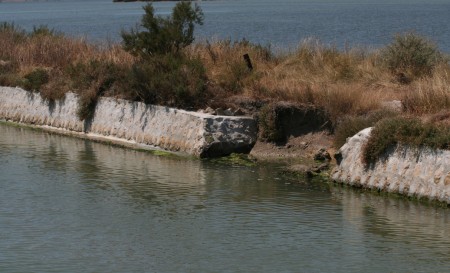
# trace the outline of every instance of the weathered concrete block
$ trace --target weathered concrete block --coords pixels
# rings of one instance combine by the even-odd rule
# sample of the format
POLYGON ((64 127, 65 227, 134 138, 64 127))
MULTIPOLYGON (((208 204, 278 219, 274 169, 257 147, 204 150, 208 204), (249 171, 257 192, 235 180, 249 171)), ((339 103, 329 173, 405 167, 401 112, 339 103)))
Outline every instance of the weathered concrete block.
POLYGON ((367 128, 347 140, 347 142, 340 148, 338 164, 333 171, 332 178, 336 181, 353 185, 379 189, 411 196, 424 197, 431 199, 435 199, 450 204, 450 183, 445 183, 446 179, 450 176, 450 151, 444 150, 434 150, 427 148, 415 149, 405 146, 399 145, 392 151, 386 155, 386 159, 377 161, 373 166, 366 166, 362 161, 362 154, 364 145, 366 144, 370 135, 372 128, 367 128))
POLYGON ((135 143, 156 146, 166 150, 184 153, 200 157, 213 157, 227 155, 234 152, 249 152, 256 141, 257 135, 257 126, 255 120, 250 117, 218 116, 202 113, 191 112, 162 106, 149 105, 139 102, 133 102, 111 98, 100 98, 92 120, 80 121, 77 116, 77 94, 67 93, 65 99, 51 103, 44 101, 38 93, 29 92, 19 88, 0 87, 0 118, 22 123, 58 128, 83 134, 87 137, 93 137, 97 139, 113 137, 135 143))

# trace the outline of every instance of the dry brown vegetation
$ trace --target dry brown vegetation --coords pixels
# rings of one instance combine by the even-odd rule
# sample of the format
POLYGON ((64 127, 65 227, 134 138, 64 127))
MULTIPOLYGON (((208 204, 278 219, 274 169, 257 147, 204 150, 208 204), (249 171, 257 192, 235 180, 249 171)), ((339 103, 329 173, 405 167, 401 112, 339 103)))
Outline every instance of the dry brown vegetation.
MULTIPOLYGON (((135 58, 125 51, 118 45, 101 46, 90 44, 83 39, 70 38, 43 27, 35 28, 32 32, 27 33, 18 27, 11 24, 3 23, 0 27, 0 85, 23 86, 28 86, 24 81, 30 73, 39 69, 47 72, 48 81, 38 88, 46 97, 55 99, 63 97, 65 93, 70 90, 81 93, 89 90, 77 90, 79 86, 74 86, 75 78, 79 75, 70 75, 71 68, 80 65, 87 65, 95 62, 115 65, 123 69, 130 69, 135 58)), ((93 78, 92 85, 96 84, 93 78)), ((85 88, 91 86, 82 86, 85 88)))
POLYGON ((200 56, 206 68, 210 80, 215 86, 216 94, 223 98, 227 98, 238 95, 258 99, 276 101, 287 101, 310 104, 325 108, 333 119, 337 120, 344 115, 361 115, 379 109, 381 101, 398 100, 404 101, 407 110, 418 114, 436 112, 448 106, 450 79, 448 75, 449 65, 443 61, 439 65, 431 75, 418 78, 407 84, 399 82, 396 74, 391 73, 385 63, 381 52, 356 49, 341 51, 333 47, 327 47, 315 41, 307 41, 300 45, 296 51, 275 55, 267 48, 253 45, 247 42, 237 42, 221 41, 213 44, 197 44, 189 49, 190 54, 200 56), (249 53, 254 64, 254 71, 248 71, 242 58, 243 53, 249 53))
MULTIPOLYGON (((190 98, 181 102, 179 97, 184 95, 176 90, 171 91, 170 77, 159 84, 165 88, 164 95, 152 94, 160 99, 155 103, 177 106, 186 108, 228 105, 236 98, 244 98, 265 103, 283 101, 314 105, 323 109, 328 113, 333 124, 337 126, 348 116, 360 117, 379 110, 383 101, 396 100, 402 101, 407 114, 419 116, 442 112, 450 107, 450 65, 444 57, 436 61, 426 73, 416 76, 412 75, 407 63, 404 73, 401 69, 392 69, 386 61, 386 55, 383 50, 373 51, 358 49, 342 50, 311 40, 303 43, 295 50, 276 54, 268 48, 243 41, 238 42, 220 41, 194 44, 183 49, 182 56, 195 64, 194 68, 181 65, 177 77, 195 77, 202 77, 203 69, 206 76, 204 90, 196 102, 191 99, 197 94, 190 94, 190 98), (243 54, 249 54, 254 67, 252 71, 248 69, 243 58, 243 54)), ((163 76, 159 62, 144 63, 140 57, 129 54, 118 44, 101 46, 91 44, 82 39, 70 38, 41 26, 28 33, 10 24, 2 24, 0 28, 0 85, 29 87, 38 90, 48 99, 59 99, 69 90, 79 93, 86 105, 94 102, 99 95, 136 100, 142 99, 137 90, 141 78, 154 76, 141 73, 148 71, 163 76), (139 70, 140 76, 133 75, 141 67, 146 68, 139 70)), ((199 84, 193 78, 192 85, 199 84)), ((169 58, 168 62, 175 62, 169 58)))

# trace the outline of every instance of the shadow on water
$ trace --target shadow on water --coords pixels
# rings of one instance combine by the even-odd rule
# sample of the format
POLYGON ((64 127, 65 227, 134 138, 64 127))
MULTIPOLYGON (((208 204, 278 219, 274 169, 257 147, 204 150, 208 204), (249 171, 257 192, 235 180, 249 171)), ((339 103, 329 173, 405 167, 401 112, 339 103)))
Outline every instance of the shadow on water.
POLYGON ((76 162, 76 171, 81 175, 83 183, 90 186, 94 186, 100 189, 107 189, 111 187, 108 180, 103 177, 102 173, 104 168, 101 165, 101 164, 97 158, 96 153, 93 147, 92 148, 93 143, 88 140, 82 140, 83 144, 78 148, 82 148, 76 152, 76 160, 73 162, 76 162))

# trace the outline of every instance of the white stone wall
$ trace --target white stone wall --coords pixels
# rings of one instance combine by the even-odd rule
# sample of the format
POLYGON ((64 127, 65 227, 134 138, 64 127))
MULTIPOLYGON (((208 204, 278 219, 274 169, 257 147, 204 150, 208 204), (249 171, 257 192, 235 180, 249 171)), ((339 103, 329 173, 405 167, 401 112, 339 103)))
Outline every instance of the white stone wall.
POLYGON ((257 128, 255 120, 250 117, 240 117, 218 116, 175 109, 161 106, 149 105, 138 102, 132 102, 111 98, 101 98, 97 105, 93 119, 87 122, 80 121, 77 116, 77 96, 69 92, 64 99, 51 104, 43 100, 38 93, 29 92, 19 88, 0 87, 0 118, 17 122, 61 129, 81 133, 88 137, 92 136, 98 139, 99 135, 108 138, 112 137, 140 144, 151 145, 170 151, 179 152, 201 157, 217 156, 229 154, 233 152, 249 152, 256 140, 257 134, 257 128))
POLYGON ((410 196, 424 197, 441 201, 450 204, 450 151, 444 150, 432 150, 428 148, 415 149, 399 145, 383 159, 378 161, 372 166, 367 167, 362 161, 362 150, 370 135, 372 128, 367 128, 347 140, 346 144, 339 150, 343 158, 333 171, 332 178, 336 181, 346 183, 352 185, 398 193, 410 196))

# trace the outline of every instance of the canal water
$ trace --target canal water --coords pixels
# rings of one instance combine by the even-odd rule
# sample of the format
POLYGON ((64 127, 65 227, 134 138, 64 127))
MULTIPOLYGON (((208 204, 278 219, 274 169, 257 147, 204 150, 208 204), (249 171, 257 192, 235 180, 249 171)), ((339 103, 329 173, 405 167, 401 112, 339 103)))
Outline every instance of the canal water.
MULTIPOLYGON (((446 0, 215 0, 213 1, 198 1, 205 14, 205 24, 195 29, 198 40, 230 39, 235 40, 246 38, 252 42, 267 45, 272 45, 274 49, 296 47, 300 41, 309 38, 316 38, 327 44, 333 44, 340 48, 348 46, 358 46, 376 48, 389 44, 395 34, 413 31, 426 36, 437 43, 441 50, 450 53, 450 1, 446 0)), ((143 2, 125 3, 114 3, 110 0, 50 0, 19 3, 0 3, 0 21, 13 22, 30 30, 34 26, 45 25, 70 35, 86 37, 95 41, 120 41, 120 32, 123 28, 127 30, 137 25, 143 13, 143 2)), ((158 2, 153 4, 158 15, 167 15, 171 13, 174 2, 158 2)))
POLYGON ((450 272, 450 209, 351 189, 319 181, 311 182, 282 175, 279 166, 267 164, 252 166, 238 166, 207 160, 160 156, 142 152, 0 123, 0 272, 450 272))

